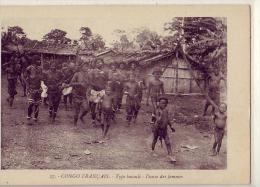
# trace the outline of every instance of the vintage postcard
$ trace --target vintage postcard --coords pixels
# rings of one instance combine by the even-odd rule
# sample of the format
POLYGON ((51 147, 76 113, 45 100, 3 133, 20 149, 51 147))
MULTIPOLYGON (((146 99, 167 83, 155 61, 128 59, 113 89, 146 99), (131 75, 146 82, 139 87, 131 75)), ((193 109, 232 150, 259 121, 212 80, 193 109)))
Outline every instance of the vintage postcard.
POLYGON ((60 184, 64 185, 89 184, 250 184, 250 22, 251 14, 249 5, 94 5, 75 6, 0 6, 1 36, 1 157, 0 185, 29 185, 60 184))

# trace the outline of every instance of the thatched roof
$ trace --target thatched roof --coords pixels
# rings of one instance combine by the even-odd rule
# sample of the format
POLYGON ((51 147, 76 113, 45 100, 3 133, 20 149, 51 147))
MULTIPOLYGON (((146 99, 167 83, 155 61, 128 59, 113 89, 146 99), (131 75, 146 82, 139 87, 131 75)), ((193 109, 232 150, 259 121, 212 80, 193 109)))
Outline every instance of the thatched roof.
POLYGON ((136 63, 140 65, 141 66, 148 66, 157 61, 176 55, 176 53, 175 51, 167 50, 153 51, 149 50, 145 51, 120 52, 111 50, 109 50, 96 55, 95 54, 96 57, 101 58, 104 60, 105 64, 117 63, 115 64, 123 63, 127 65, 132 63, 136 63))
MULTIPOLYGON (((37 53, 50 54, 70 56, 82 55, 88 57, 101 58, 104 60, 105 64, 118 63, 116 64, 122 63, 126 64, 137 63, 142 66, 148 66, 157 61, 176 55, 176 51, 174 50, 167 50, 169 49, 161 50, 150 50, 128 51, 115 51, 111 49, 107 49, 104 51, 95 52, 86 50, 79 49, 77 46, 62 45, 52 46, 36 45, 32 46, 28 46, 24 45, 26 46, 21 46, 20 45, 19 50, 28 52, 29 53, 37 53)), ((14 52, 18 52, 17 46, 13 45, 8 45, 8 48, 4 49, 2 49, 2 52, 9 53, 14 52)))

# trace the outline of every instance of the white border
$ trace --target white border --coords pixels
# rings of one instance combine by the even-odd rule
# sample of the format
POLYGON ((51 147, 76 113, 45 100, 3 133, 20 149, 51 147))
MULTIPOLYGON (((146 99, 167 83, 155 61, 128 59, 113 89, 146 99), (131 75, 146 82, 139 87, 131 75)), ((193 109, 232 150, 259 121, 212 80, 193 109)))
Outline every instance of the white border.
MULTIPOLYGON (((252 185, 242 185, 245 186, 260 186, 260 134, 260 115, 257 115, 260 110, 260 63, 258 62, 260 58, 260 1, 254 0, 202 0, 143 0, 106 0, 44 0, 0 0, 0 5, 65 5, 70 5, 95 4, 102 5, 115 4, 152 4, 250 4, 252 17, 251 24, 251 36, 252 40, 251 47, 251 52, 252 56, 251 61, 251 122, 251 157, 252 185)), ((185 185, 174 185, 177 186, 187 186, 185 185)), ((224 185, 213 185, 216 186, 226 186, 224 185)), ((212 185, 203 185, 206 186, 214 186, 212 185)), ((231 186, 238 186, 236 185, 228 185, 231 186)), ((195 186, 201 186, 199 185, 192 185, 195 186)))

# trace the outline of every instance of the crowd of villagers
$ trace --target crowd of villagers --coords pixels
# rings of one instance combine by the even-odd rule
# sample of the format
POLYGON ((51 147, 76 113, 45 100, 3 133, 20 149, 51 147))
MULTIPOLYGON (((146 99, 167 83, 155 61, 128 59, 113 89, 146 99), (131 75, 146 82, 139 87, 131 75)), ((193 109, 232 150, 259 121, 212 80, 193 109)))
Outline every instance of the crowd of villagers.
MULTIPOLYGON (((111 124, 116 123, 116 115, 121 112, 124 107, 127 125, 135 124, 140 110, 144 91, 147 93, 146 104, 151 107, 152 113, 150 123, 153 134, 152 147, 153 155, 157 140, 164 140, 170 161, 175 163, 176 159, 173 153, 167 129, 170 127, 171 131, 176 132, 173 126, 174 118, 168 109, 168 98, 164 92, 164 83, 160 78, 163 74, 161 67, 155 67, 152 72, 153 77, 148 82, 142 75, 141 69, 137 63, 131 63, 128 67, 123 63, 113 63, 109 65, 109 69, 105 68, 103 59, 97 58, 88 63, 79 63, 75 62, 63 63, 54 60, 42 63, 39 55, 32 55, 26 58, 20 58, 18 54, 13 54, 9 61, 1 66, 6 73, 8 84, 8 94, 7 103, 12 107, 17 90, 16 87, 18 81, 23 89, 23 96, 27 98, 28 103, 27 110, 27 120, 29 125, 36 124, 40 115, 40 107, 41 103, 48 108, 48 112, 51 123, 55 124, 55 121, 61 100, 64 102, 65 110, 69 108, 73 108, 74 116, 74 125, 77 125, 78 120, 85 124, 85 117, 89 112, 92 125, 100 127, 102 134, 102 139, 106 140, 109 129, 111 124), (125 106, 122 108, 122 99, 125 94, 125 106)), ((213 71, 208 80, 209 81, 207 93, 211 99, 207 100, 204 111, 205 116, 207 111, 212 101, 219 106, 213 108, 212 112, 215 129, 214 133, 215 141, 212 148, 212 155, 218 155, 223 137, 226 121, 226 104, 219 102, 219 90, 218 86, 221 79, 217 71, 213 71)))

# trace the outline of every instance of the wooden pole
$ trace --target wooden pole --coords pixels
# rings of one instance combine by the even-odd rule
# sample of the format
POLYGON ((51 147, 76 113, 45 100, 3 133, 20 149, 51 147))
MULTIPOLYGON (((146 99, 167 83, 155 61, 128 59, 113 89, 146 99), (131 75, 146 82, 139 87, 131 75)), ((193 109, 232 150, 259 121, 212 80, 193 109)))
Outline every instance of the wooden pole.
POLYGON ((43 69, 43 54, 42 53, 40 54, 41 58, 41 66, 43 69))
POLYGON ((190 78, 190 84, 189 93, 193 92, 192 91, 192 78, 190 78))
POLYGON ((177 59, 177 65, 175 71, 176 69, 176 74, 175 87, 175 92, 178 93, 178 77, 179 63, 179 59, 177 59))

